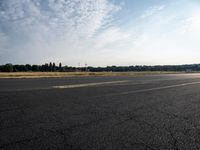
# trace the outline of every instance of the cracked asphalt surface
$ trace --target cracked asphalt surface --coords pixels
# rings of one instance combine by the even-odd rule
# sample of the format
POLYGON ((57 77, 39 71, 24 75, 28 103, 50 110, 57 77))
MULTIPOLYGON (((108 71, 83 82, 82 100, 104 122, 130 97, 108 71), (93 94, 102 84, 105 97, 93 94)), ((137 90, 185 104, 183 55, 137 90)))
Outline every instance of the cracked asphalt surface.
POLYGON ((62 78, 21 79, 0 79, 0 149, 4 150, 53 150, 57 149, 64 150, 121 150, 148 149, 152 150, 163 149, 179 150, 200 149, 200 74, 175 74, 173 75, 158 75, 138 77, 84 77, 62 78), (94 83, 100 83, 102 82, 111 82, 110 84, 62 89, 51 88, 54 86, 59 86, 83 84, 94 83), (128 82, 114 82, 112 81, 126 81, 128 82))

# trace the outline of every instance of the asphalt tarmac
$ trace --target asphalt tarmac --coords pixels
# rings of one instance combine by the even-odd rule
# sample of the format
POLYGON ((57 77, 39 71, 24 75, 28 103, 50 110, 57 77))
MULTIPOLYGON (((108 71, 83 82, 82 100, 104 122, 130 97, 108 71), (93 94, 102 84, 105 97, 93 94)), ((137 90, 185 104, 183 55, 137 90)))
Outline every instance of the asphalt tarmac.
POLYGON ((129 150, 164 149, 179 150, 200 149, 200 74, 174 74, 169 75, 155 75, 139 77, 128 77, 124 76, 118 77, 84 77, 62 78, 15 79, 0 79, 0 149, 3 150, 60 150, 129 150))

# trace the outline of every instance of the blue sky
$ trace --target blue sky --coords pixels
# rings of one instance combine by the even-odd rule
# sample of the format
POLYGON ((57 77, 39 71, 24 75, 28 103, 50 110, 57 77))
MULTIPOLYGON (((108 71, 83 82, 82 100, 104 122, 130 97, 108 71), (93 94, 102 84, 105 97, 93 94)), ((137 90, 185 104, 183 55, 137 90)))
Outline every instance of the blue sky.
POLYGON ((32 64, 39 64, 47 62, 61 62, 66 65, 70 65, 74 66, 87 64, 93 66, 122 65, 151 65, 174 64, 200 63, 200 0, 0 0, 0 64, 10 63, 19 64, 29 63, 32 64))

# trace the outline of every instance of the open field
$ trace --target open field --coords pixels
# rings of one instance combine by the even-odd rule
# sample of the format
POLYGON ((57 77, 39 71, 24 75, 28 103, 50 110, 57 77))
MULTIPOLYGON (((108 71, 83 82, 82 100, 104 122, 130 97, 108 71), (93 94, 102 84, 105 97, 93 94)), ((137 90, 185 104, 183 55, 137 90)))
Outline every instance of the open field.
POLYGON ((173 74, 182 73, 180 72, 158 71, 144 71, 140 72, 16 72, 6 73, 0 72, 0 78, 35 78, 52 77, 67 77, 84 76, 136 76, 147 75, 164 74, 173 74))
POLYGON ((166 74, 164 75, 151 75, 132 77, 134 76, 95 76, 56 78, 0 79, 0 149, 5 150, 45 150, 43 149, 53 150, 57 149, 62 150, 126 150, 169 149, 173 150, 192 149, 200 149, 200 136, 199 132, 200 126, 200 74, 166 74))

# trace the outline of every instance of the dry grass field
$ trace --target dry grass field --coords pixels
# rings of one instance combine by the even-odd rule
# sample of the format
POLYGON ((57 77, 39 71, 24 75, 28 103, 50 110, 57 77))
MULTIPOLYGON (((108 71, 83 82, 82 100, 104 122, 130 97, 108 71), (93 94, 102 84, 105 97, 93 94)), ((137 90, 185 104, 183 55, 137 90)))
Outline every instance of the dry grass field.
POLYGON ((160 71, 152 71, 154 72, 148 71, 144 71, 142 72, 18 72, 4 73, 0 73, 0 78, 37 78, 54 77, 68 77, 85 76, 134 76, 149 75, 164 74, 168 74, 181 73, 179 72, 160 71))

